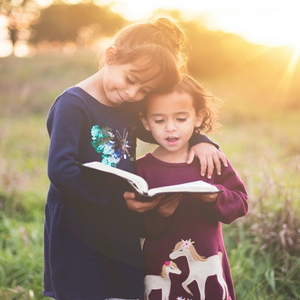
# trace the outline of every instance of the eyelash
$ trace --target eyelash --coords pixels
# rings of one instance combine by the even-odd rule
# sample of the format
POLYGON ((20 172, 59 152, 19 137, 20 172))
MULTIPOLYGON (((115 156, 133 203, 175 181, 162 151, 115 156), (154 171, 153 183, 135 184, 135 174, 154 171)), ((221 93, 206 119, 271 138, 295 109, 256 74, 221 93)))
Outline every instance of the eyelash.
POLYGON ((133 82, 128 76, 126 79, 128 83, 133 84, 136 82, 133 82))
MULTIPOLYGON (((126 77, 127 82, 130 84, 135 84, 134 80, 133 82, 129 77, 126 77)), ((140 91, 145 94, 147 94, 151 92, 143 89, 140 91)))
MULTIPOLYGON (((176 120, 179 122, 184 122, 188 119, 186 118, 177 118, 176 120)), ((160 124, 158 123, 162 123, 166 120, 164 119, 160 119, 158 120, 154 120, 154 122, 160 124)))
POLYGON ((177 121, 182 122, 184 122, 188 119, 186 118, 177 118, 177 121))

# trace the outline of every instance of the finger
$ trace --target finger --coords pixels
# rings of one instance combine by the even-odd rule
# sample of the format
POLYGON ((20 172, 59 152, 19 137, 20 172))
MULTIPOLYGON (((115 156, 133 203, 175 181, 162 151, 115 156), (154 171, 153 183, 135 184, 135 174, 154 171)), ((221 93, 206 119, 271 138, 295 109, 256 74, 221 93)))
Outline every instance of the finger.
POLYGON ((207 158, 200 157, 199 159, 200 165, 200 172, 201 176, 205 176, 205 175, 207 168, 207 158))
POLYGON ((187 163, 188 164, 192 163, 194 159, 194 158, 196 155, 194 150, 192 149, 194 148, 191 148, 188 154, 187 163))
POLYGON ((155 199, 154 199, 150 202, 135 202, 133 211, 134 210, 135 210, 141 213, 143 213, 149 210, 151 210, 156 207, 159 202, 159 199, 157 198, 155 199))
POLYGON ((220 175, 221 175, 221 169, 222 165, 221 167, 221 162, 217 153, 214 155, 213 156, 213 160, 216 170, 217 174, 220 175))
POLYGON ((228 167, 228 162, 226 157, 225 154, 219 151, 217 152, 219 159, 220 160, 221 160, 224 166, 227 167, 228 167))
POLYGON ((126 191, 125 193, 124 191, 124 196, 123 194, 124 198, 128 198, 132 199, 136 198, 136 194, 133 192, 126 191))
POLYGON ((214 164, 213 159, 210 155, 210 157, 207 157, 207 178, 210 179, 211 179, 214 169, 214 164))

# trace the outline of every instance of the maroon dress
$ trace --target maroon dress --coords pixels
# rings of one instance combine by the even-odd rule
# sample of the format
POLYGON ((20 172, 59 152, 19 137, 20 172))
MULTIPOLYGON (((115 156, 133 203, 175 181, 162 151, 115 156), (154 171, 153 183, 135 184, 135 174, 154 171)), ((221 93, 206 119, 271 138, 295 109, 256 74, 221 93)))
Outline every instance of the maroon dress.
POLYGON ((189 194, 184 194, 177 208, 172 216, 167 218, 160 217, 155 210, 145 214, 146 228, 146 238, 143 246, 145 273, 145 299, 182 300, 195 299, 199 300, 204 299, 208 300, 235 299, 234 289, 229 265, 222 234, 222 223, 228 224, 245 215, 248 210, 247 193, 243 183, 228 161, 228 167, 222 169, 221 176, 214 173, 210 181, 205 177, 200 176, 200 169, 199 162, 196 158, 193 163, 189 165, 185 163, 167 163, 157 159, 149 153, 137 161, 136 173, 146 179, 150 188, 199 180, 205 181, 215 185, 222 191, 218 196, 215 203, 205 203, 189 194))

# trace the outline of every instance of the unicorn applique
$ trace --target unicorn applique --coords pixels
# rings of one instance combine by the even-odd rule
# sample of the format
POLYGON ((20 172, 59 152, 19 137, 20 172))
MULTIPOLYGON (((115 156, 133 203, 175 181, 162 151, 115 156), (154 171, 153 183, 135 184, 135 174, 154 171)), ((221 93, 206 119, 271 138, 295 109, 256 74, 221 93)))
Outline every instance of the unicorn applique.
POLYGON ((177 274, 181 274, 181 271, 174 262, 170 261, 166 261, 162 267, 162 271, 160 275, 146 275, 145 278, 144 282, 145 286, 145 300, 149 300, 149 296, 152 290, 161 290, 162 295, 161 299, 164 300, 169 300, 169 297, 171 285, 171 281, 169 275, 171 273, 177 274))
POLYGON ((196 281, 200 292, 200 300, 205 300, 205 284, 208 277, 211 276, 216 275, 217 279, 223 290, 222 300, 226 300, 228 293, 227 285, 223 277, 222 264, 222 252, 219 252, 218 255, 214 255, 206 258, 198 254, 195 248, 192 244, 191 240, 182 240, 176 244, 174 250, 169 256, 172 260, 182 256, 186 257, 189 268, 189 274, 186 280, 181 284, 186 291, 186 292, 193 296, 193 294, 188 287, 191 282, 196 281))

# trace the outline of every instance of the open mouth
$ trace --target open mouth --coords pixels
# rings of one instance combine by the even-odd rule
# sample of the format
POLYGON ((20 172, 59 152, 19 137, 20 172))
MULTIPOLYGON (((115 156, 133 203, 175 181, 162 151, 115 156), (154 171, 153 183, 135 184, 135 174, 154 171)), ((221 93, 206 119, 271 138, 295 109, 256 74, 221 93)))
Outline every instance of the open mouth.
POLYGON ((168 137, 167 136, 166 141, 170 143, 174 143, 178 141, 179 138, 171 136, 172 137, 168 137))

